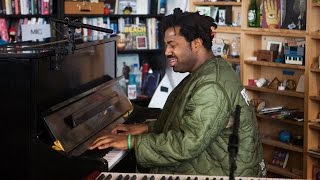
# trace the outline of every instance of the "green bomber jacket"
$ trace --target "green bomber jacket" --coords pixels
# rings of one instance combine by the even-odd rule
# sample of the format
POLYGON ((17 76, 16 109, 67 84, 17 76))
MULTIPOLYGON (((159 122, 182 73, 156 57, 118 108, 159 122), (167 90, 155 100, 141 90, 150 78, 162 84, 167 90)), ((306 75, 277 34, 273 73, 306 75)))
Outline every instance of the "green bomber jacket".
POLYGON ((249 104, 248 96, 239 78, 230 65, 222 58, 215 57, 206 61, 196 70, 183 79, 175 89, 169 95, 158 120, 149 125, 149 133, 135 136, 135 154, 137 163, 143 167, 152 169, 150 173, 171 174, 177 174, 229 176, 229 164, 228 145, 229 137, 232 132, 233 122, 233 114, 237 105, 241 105, 239 132, 239 147, 236 162, 237 169, 234 173, 235 176, 250 177, 255 177, 264 176, 266 172, 266 168, 263 159, 263 150, 260 140, 256 117, 253 108, 249 104))

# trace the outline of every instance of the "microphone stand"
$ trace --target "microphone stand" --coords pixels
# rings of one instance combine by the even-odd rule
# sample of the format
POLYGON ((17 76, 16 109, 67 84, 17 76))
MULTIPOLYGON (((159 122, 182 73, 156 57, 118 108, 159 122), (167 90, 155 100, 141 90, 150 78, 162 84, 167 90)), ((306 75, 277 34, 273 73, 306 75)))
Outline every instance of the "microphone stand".
MULTIPOLYGON (((80 28, 84 28, 98 31, 108 33, 113 33, 113 30, 105 28, 99 27, 81 23, 79 20, 75 20, 73 21, 68 18, 66 18, 63 20, 52 18, 50 18, 50 21, 58 23, 63 24, 68 27, 68 33, 69 35, 67 41, 71 48, 71 53, 74 53, 75 47, 75 29, 80 28)), ((61 55, 62 56, 68 54, 69 51, 70 53, 70 50, 65 49, 64 47, 60 47, 60 44, 58 48, 55 48, 55 54, 56 54, 54 62, 51 62, 51 69, 55 70, 59 70, 60 69, 58 64, 62 61, 61 55)))
POLYGON ((75 49, 75 39, 74 35, 75 33, 75 29, 80 28, 84 28, 93 30, 108 33, 113 33, 113 30, 105 28, 94 26, 86 24, 81 23, 79 20, 75 20, 73 21, 68 18, 65 18, 65 20, 56 19, 54 18, 50 18, 51 21, 54 22, 58 23, 63 24, 68 27, 68 35, 69 33, 68 40, 69 44, 71 44, 71 52, 73 53, 75 49))
POLYGON ((236 163, 236 159, 238 151, 239 145, 239 137, 238 130, 239 132, 240 114, 241 108, 238 104, 236 107, 236 109, 234 115, 234 119, 233 130, 232 134, 229 137, 228 149, 229 155, 229 163, 230 167, 229 172, 229 180, 235 180, 235 178, 234 173, 237 168, 236 163))

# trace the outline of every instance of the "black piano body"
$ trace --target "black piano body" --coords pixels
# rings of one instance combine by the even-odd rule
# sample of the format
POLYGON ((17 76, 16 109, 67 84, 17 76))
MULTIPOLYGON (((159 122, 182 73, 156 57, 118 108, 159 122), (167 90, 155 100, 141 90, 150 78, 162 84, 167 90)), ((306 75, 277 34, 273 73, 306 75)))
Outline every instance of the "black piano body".
MULTIPOLYGON (((1 128, 3 139, 1 147, 3 155, 2 161, 5 166, 3 177, 8 177, 12 179, 81 179, 89 173, 95 170, 105 170, 106 166, 105 162, 95 159, 69 157, 52 149, 52 136, 49 132, 46 124, 43 118, 55 111, 52 107, 73 97, 85 92, 89 92, 99 86, 115 78, 116 70, 115 62, 117 54, 116 43, 117 37, 112 37, 107 39, 91 42, 81 43, 76 45, 76 50, 60 56, 57 55, 57 51, 52 47, 5 52, 0 52, 0 89, 2 105, 1 106, 1 128)), ((106 152, 100 151, 95 153, 104 153, 106 152)))

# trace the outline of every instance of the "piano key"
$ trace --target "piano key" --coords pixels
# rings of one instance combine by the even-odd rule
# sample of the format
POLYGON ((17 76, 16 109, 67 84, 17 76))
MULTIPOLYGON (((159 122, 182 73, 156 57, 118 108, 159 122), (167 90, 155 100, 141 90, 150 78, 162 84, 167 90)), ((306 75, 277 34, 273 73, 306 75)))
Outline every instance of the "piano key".
POLYGON ((147 175, 144 175, 142 179, 143 180, 147 180, 148 179, 147 175))
POLYGON ((117 180, 122 180, 123 175, 122 177, 121 173, 116 179, 117 180))
POLYGON ((111 180, 112 176, 110 173, 105 179, 106 180, 111 180))
POLYGON ((97 179, 98 180, 104 180, 105 176, 104 174, 100 174, 97 179))
POLYGON ((127 151, 121 150, 113 149, 111 150, 106 154, 105 155, 103 158, 106 160, 107 160, 108 164, 108 169, 109 171, 124 157, 127 153, 127 151))
POLYGON ((135 175, 133 175, 130 180, 136 180, 137 178, 137 176, 135 175))
MULTIPOLYGON (((179 180, 196 180, 194 179, 203 180, 229 180, 229 176, 218 176, 198 175, 186 175, 166 174, 153 174, 133 173, 121 173, 105 172, 99 173, 105 175, 107 180, 122 180, 126 179, 135 180, 166 180, 170 179, 179 180), (108 178, 108 177, 111 173, 112 177, 113 178, 108 178), (126 178, 127 175, 129 175, 129 178, 126 178), (119 175, 120 176, 122 177, 120 179, 119 175)), ((235 180, 275 180, 271 178, 257 177, 235 177, 235 180)), ((284 178, 278 178, 277 180, 287 180, 284 178)), ((96 179, 97 180, 99 176, 98 175, 96 179)))
POLYGON ((130 176, 128 175, 127 175, 122 179, 125 180, 129 180, 130 176))
POLYGON ((173 180, 172 176, 169 176, 168 180, 173 180))

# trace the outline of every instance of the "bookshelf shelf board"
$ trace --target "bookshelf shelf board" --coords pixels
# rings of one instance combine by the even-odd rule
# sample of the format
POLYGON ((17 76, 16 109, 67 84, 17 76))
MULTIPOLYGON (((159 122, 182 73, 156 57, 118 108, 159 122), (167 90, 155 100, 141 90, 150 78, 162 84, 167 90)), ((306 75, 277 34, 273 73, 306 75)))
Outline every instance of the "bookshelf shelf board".
POLYGON ((309 128, 311 129, 320 131, 320 123, 314 122, 316 123, 309 123, 309 128))
POLYGON ((319 40, 320 38, 320 31, 318 30, 319 31, 311 32, 310 35, 311 39, 315 39, 319 40))
POLYGON ((140 53, 158 53, 162 52, 162 49, 134 49, 132 50, 128 50, 118 51, 119 54, 125 54, 140 53))
POLYGON ((306 38, 304 37, 308 34, 305 31, 297 30, 278 29, 274 29, 260 28, 247 28, 245 29, 244 30, 245 34, 249 35, 266 36, 276 36, 289 37, 306 38))
POLYGON ((285 168, 278 167, 270 164, 267 164, 267 171, 271 172, 272 173, 278 174, 284 176, 295 179, 302 179, 302 176, 292 173, 291 171, 285 168))
POLYGON ((289 144, 283 143, 279 141, 270 139, 262 138, 261 139, 262 144, 268 145, 271 146, 280 148, 296 152, 301 152, 301 153, 303 152, 303 148, 301 147, 289 144))
POLYGON ((111 14, 107 15, 103 14, 66 14, 63 16, 68 17, 104 17, 117 18, 124 17, 122 18, 133 17, 150 18, 160 18, 164 16, 165 15, 161 15, 139 14, 132 14, 128 15, 124 14, 111 14))
POLYGON ((218 28, 214 30, 214 32, 219 33, 225 33, 236 34, 240 34, 241 32, 241 27, 225 26, 218 26, 218 28))
POLYGON ((227 57, 229 58, 225 58, 226 61, 234 64, 240 64, 240 59, 238 58, 233 58, 227 57))
POLYGON ((311 68, 310 71, 316 73, 320 73, 320 69, 316 68, 311 68))
POLYGON ((241 6, 241 2, 193 2, 193 5, 198 6, 241 6))
POLYGON ((244 60, 245 64, 251 65, 264 66, 270 67, 283 68, 293 69, 304 70, 305 68, 305 66, 297 65, 286 64, 278 63, 271 62, 261 61, 256 61, 244 60))
POLYGON ((320 96, 310 96, 310 98, 311 100, 320 101, 320 96))
POLYGON ((258 92, 269 93, 281 95, 285 96, 301 98, 304 98, 304 93, 294 91, 290 90, 286 90, 280 91, 277 90, 264 87, 250 86, 245 86, 246 90, 256 91, 258 92))
POLYGON ((320 159, 320 153, 318 152, 312 151, 314 150, 309 149, 308 152, 308 154, 312 157, 319 159, 320 159))
POLYGON ((30 18, 34 18, 32 17, 37 18, 41 18, 39 17, 44 18, 56 17, 57 16, 53 14, 47 15, 38 15, 40 14, 36 15, 30 15, 32 14, 26 15, 8 15, 2 14, 1 13, 0 18, 13 19, 17 19, 30 18))
POLYGON ((266 115, 257 114, 256 116, 260 119, 266 120, 270 120, 274 121, 281 122, 285 123, 299 126, 303 127, 304 126, 304 122, 302 121, 300 122, 295 120, 285 119, 279 119, 271 118, 270 116, 266 115))

